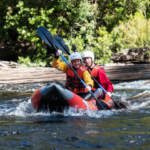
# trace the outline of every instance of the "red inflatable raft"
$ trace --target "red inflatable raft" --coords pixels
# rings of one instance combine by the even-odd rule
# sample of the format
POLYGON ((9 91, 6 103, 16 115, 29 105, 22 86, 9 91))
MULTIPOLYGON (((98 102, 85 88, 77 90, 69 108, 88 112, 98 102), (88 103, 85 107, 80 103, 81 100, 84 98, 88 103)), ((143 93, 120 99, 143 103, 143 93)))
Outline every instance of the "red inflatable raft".
MULTIPOLYGON (((39 112, 40 111, 50 111, 50 112, 54 111, 61 112, 65 109, 69 108, 70 107, 75 107, 76 109, 91 110, 103 110, 97 104, 96 100, 95 99, 89 100, 88 101, 83 99, 83 98, 72 92, 61 85, 57 83, 52 83, 54 84, 49 84, 46 86, 41 87, 36 90, 33 94, 31 100, 32 105, 35 110, 39 112)), ((118 109, 118 108, 113 101, 109 96, 106 96, 105 99, 100 99, 101 105, 106 109, 118 109)), ((125 107, 124 105, 120 103, 120 104, 124 109, 125 107)))

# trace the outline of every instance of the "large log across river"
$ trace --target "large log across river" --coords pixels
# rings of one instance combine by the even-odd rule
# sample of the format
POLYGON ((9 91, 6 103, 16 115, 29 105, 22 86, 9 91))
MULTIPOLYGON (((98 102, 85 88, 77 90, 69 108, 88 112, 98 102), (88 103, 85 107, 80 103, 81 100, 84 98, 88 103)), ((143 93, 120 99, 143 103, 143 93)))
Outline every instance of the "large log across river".
MULTIPOLYGON (((65 83, 63 82, 65 82, 66 74, 53 68, 5 68, 1 67, 0 70, 0 84, 17 84, 34 83, 47 82, 45 83, 51 82, 55 82, 57 81, 65 83)), ((150 64, 142 64, 126 65, 108 64, 107 65, 102 67, 105 69, 107 77, 113 82, 128 81, 138 80, 145 79, 150 79, 150 64)))
POLYGON ((106 72, 108 78, 113 82, 118 81, 116 82, 125 81, 130 81, 137 80, 150 79, 150 64, 132 64, 130 65, 120 65, 108 66, 104 66, 104 68, 106 72))
POLYGON ((2 68, 4 69, 0 69, 0 76, 1 74, 0 83, 3 84, 17 84, 32 83, 49 82, 61 81, 62 83, 65 79, 65 75, 66 76, 64 73, 53 68, 2 68))

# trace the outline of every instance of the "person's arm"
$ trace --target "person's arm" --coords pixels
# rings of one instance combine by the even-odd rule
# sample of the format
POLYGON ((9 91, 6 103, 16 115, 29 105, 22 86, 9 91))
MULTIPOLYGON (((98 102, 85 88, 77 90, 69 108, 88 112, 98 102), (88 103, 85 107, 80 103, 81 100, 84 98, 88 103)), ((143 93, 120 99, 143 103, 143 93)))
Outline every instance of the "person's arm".
POLYGON ((108 92, 109 96, 111 96, 113 91, 114 91, 113 85, 112 84, 108 78, 107 77, 104 69, 99 69, 98 71, 99 81, 102 87, 108 92))
POLYGON ((87 86, 87 90, 90 91, 91 91, 91 90, 93 87, 94 83, 92 79, 91 80, 91 76, 87 70, 85 70, 83 74, 83 80, 87 86))
POLYGON ((62 72, 67 73, 67 64, 65 63, 61 63, 59 59, 58 57, 58 59, 54 58, 53 57, 52 65, 53 67, 60 71, 64 71, 62 72))
POLYGON ((60 71, 64 71, 62 72, 67 73, 67 64, 65 63, 61 63, 59 57, 62 52, 59 50, 58 49, 57 54, 56 52, 54 59, 53 57, 52 65, 53 67, 60 71))

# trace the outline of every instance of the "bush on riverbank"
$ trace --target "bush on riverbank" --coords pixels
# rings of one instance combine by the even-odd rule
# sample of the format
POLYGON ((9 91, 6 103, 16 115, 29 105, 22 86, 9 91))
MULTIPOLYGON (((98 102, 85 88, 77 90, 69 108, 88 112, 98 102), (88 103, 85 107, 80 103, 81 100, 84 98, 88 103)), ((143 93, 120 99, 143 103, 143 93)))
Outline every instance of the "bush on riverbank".
MULTIPOLYGON (((150 17, 148 3, 150 3, 145 0, 129 1, 120 0, 122 1, 117 0, 112 2, 107 0, 107 1, 102 0, 101 2, 84 0, 80 0, 68 1, 64 0, 50 1, 36 1, 32 2, 28 1, 19 1, 17 5, 15 3, 9 4, 10 7, 4 17, 5 21, 5 24, 3 19, 3 28, 6 32, 5 39, 12 41, 13 39, 10 35, 9 29, 10 30, 17 35, 17 42, 24 40, 25 42, 29 42, 30 49, 28 51, 28 62, 39 62, 39 60, 45 63, 49 64, 50 59, 49 58, 48 50, 44 49, 42 40, 37 36, 36 30, 38 26, 43 26, 51 31, 52 35, 56 34, 63 38, 69 46, 70 50, 73 44, 75 44, 78 51, 82 53, 84 50, 88 49, 92 50, 95 54, 97 63, 106 63, 110 62, 110 58, 113 52, 120 51, 122 48, 132 46, 134 43, 134 46, 138 45, 137 40, 141 46, 145 46, 146 41, 145 37, 141 36, 136 37, 136 40, 133 40, 137 34, 136 35, 138 29, 135 23, 143 22, 143 18, 142 13, 145 13, 145 19, 149 22, 148 18, 150 17), (122 26, 126 27, 130 25, 131 29, 129 28, 124 30, 120 27, 122 26), (136 14, 134 13, 138 11, 142 12, 141 13, 141 18, 138 17, 138 13, 136 14), (131 46, 131 39, 134 42, 131 46), (134 18, 138 18, 135 22, 134 18), (135 34, 131 33, 135 30, 135 34)), ((141 24, 142 31, 142 35, 147 33, 148 28, 145 24, 141 24)), ((1 28, 0 33, 4 34, 1 28)), ((146 42, 147 46, 149 46, 149 42, 146 42)), ((0 38, 4 38, 2 35, 0 38)))
POLYGON ((125 22, 120 22, 120 24, 116 27, 113 29, 112 33, 114 36, 115 39, 116 37, 117 45, 118 45, 116 49, 119 51, 122 49, 132 48, 141 47, 150 47, 150 19, 145 19, 145 18, 142 14, 137 12, 134 16, 132 15, 131 15, 129 20, 125 22))
POLYGON ((17 62, 23 67, 45 67, 46 65, 46 60, 45 62, 39 59, 38 61, 31 62, 31 59, 29 57, 29 56, 25 58, 23 57, 19 57, 17 62))

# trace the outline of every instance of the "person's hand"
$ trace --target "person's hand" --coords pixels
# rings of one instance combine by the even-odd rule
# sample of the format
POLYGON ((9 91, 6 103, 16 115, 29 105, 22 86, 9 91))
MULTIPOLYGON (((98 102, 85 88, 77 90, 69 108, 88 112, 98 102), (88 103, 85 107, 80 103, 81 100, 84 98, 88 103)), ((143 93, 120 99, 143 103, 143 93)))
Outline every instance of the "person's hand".
POLYGON ((91 86, 87 86, 86 89, 89 91, 91 91, 92 87, 91 89, 91 86))
POLYGON ((107 92, 107 93, 111 98, 112 94, 111 92, 107 92))
POLYGON ((62 51, 58 49, 57 53, 56 51, 56 56, 58 56, 59 57, 62 52, 62 51))

